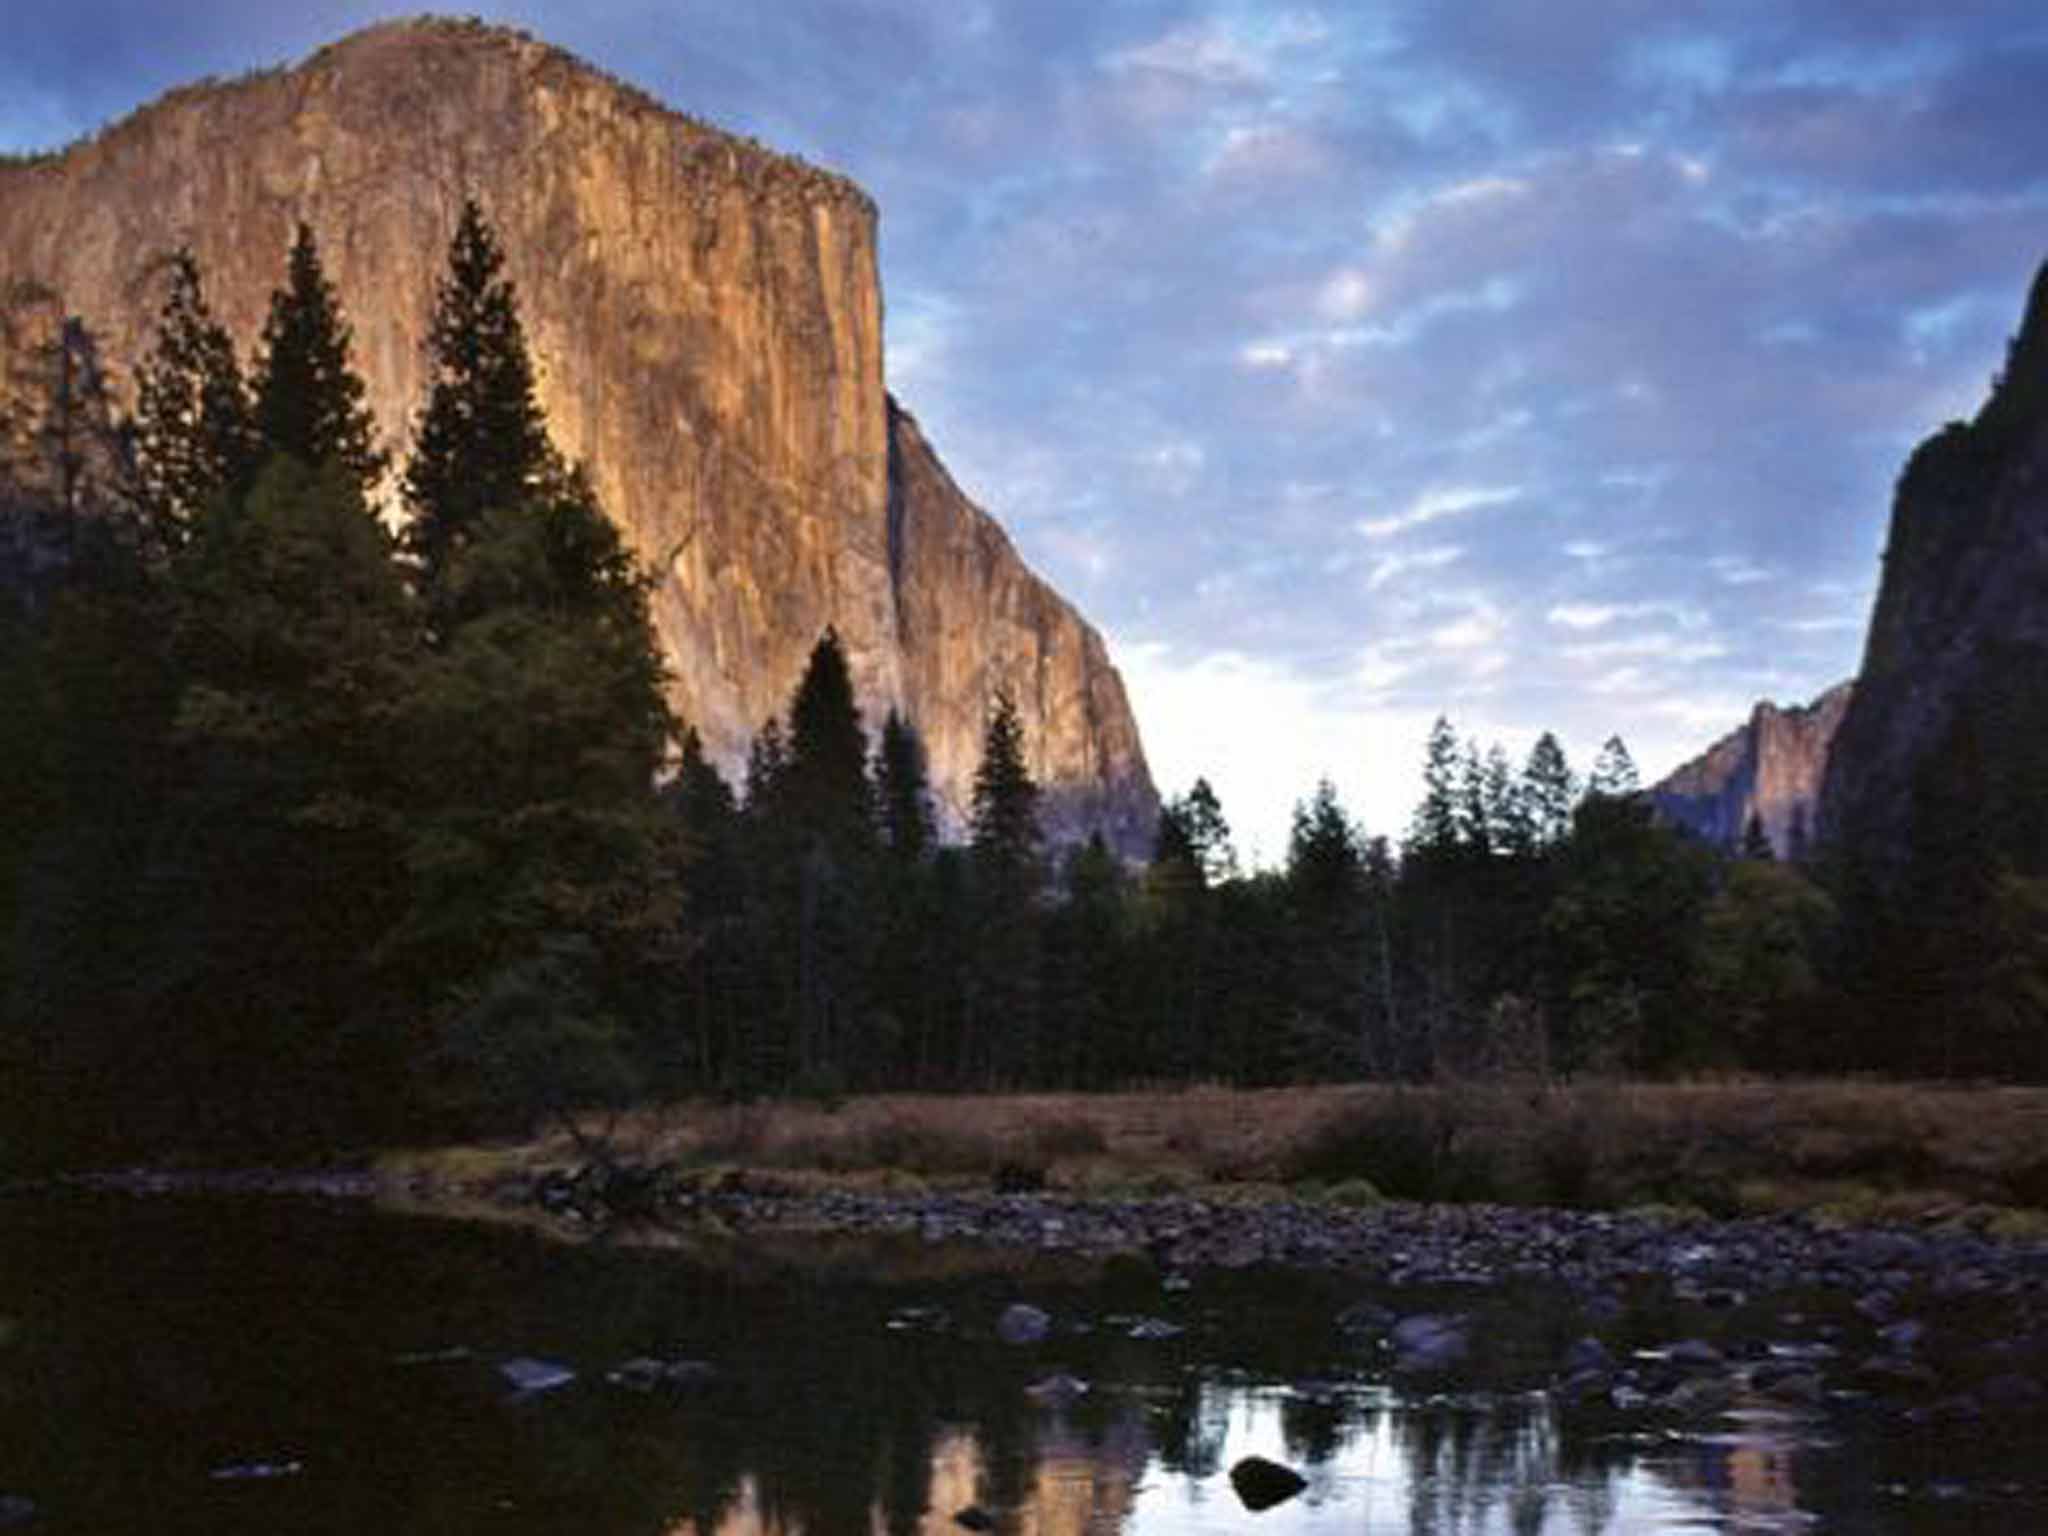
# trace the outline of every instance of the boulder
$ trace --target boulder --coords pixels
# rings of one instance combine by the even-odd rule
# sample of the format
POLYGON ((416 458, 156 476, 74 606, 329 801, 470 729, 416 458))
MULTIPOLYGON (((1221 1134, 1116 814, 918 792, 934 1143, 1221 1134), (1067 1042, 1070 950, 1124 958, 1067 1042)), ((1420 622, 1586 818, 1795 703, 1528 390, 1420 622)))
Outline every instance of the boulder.
POLYGON ((505 1381, 521 1394, 538 1394, 558 1389, 574 1381, 576 1374, 572 1369, 556 1363, 527 1357, 514 1357, 501 1362, 497 1369, 505 1381))
POLYGON ((1296 1496, 1307 1486, 1305 1478, 1290 1468, 1259 1456, 1248 1456, 1234 1464, 1229 1473, 1232 1486, 1242 1504, 1249 1512, 1259 1513, 1296 1496))
POLYGON ((1016 1303, 1007 1308, 999 1317, 996 1324, 997 1337, 1005 1343, 1013 1345, 1026 1345, 1042 1342, 1049 1334, 1051 1321, 1050 1316, 1041 1309, 1026 1303, 1016 1303))
POLYGON ((1387 1343, 1395 1356, 1393 1370, 1397 1375, 1412 1376, 1440 1375, 1454 1371, 1464 1364, 1470 1352, 1469 1333, 1465 1319, 1434 1314, 1418 1314, 1401 1319, 1388 1334, 1387 1343))

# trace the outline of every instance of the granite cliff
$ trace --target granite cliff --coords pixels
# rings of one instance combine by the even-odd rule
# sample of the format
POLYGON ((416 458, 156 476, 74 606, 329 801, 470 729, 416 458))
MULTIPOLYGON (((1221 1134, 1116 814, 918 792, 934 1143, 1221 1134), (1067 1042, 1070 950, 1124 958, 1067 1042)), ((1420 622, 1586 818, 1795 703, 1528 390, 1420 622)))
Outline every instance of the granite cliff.
POLYGON ((435 282, 462 198, 474 194, 504 241, 557 446, 588 465, 603 503, 658 578, 653 610, 678 709, 730 771, 763 721, 782 710, 819 633, 836 626, 872 727, 895 704, 924 732, 943 818, 957 828, 968 801, 986 710, 998 686, 1015 695, 1055 833, 1072 838, 1098 826, 1123 850, 1143 852, 1158 804, 1121 682, 1096 631, 1024 565, 1001 530, 957 489, 921 433, 885 392, 875 205, 853 183, 682 116, 540 41, 480 24, 426 21, 380 25, 323 49, 294 68, 180 89, 63 153, 0 164, 0 306, 25 326, 44 310, 83 317, 123 390, 152 333, 174 250, 190 245, 217 314, 246 347, 256 337, 297 221, 310 222, 354 329, 355 357, 386 444, 402 455, 424 382, 423 339, 435 282))
POLYGON ((1938 857, 1934 845, 1972 836, 1987 842, 1972 858, 1995 854, 2024 873, 2048 867, 2048 524, 2048 266, 2035 279, 2020 332, 1986 403, 1970 422, 1952 422, 1916 449, 1898 481, 1879 588, 1855 694, 1839 728, 1821 795, 1820 831, 1881 890, 1901 884, 1916 861, 1938 857))
POLYGON ((1715 846, 1731 850, 1739 847, 1751 816, 1756 814, 1778 857, 1790 856, 1801 841, 1809 844, 1832 741, 1854 694, 1854 684, 1846 681, 1824 692, 1809 705, 1782 708, 1768 701, 1757 703, 1748 721, 1651 788, 1651 799, 1661 816, 1715 846))

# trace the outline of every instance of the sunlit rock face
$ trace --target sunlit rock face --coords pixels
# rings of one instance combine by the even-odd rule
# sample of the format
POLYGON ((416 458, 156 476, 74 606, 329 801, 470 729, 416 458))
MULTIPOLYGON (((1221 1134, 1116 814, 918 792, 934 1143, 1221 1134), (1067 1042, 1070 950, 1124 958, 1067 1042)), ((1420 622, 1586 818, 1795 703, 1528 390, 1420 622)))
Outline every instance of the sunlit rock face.
POLYGON ((63 154, 0 167, 0 297, 30 294, 87 320, 124 391, 151 336, 174 250, 191 246, 216 313, 247 348, 254 346, 298 220, 311 223, 354 330, 355 360, 386 443, 402 457, 426 376, 423 344, 434 287, 463 197, 475 195, 505 244, 556 444, 588 467, 605 506, 659 578, 652 605, 678 709, 730 772, 765 719, 782 712, 818 635, 836 626, 872 727, 896 704, 928 735, 936 789, 955 822, 966 804, 993 689, 1013 690, 1056 825, 1070 835, 1101 826, 1133 852, 1157 805, 1123 689, 1097 633, 1025 567, 995 524, 965 499, 885 392, 875 206, 853 183, 681 116, 544 43, 478 24, 412 21, 359 32, 287 70, 181 89, 63 154))
POLYGON ((1779 858, 1793 853, 1801 827, 1810 848, 1820 794, 1834 738, 1854 694, 1853 682, 1838 684, 1807 705, 1783 708, 1769 702, 1757 703, 1749 721, 1653 787, 1650 794, 1659 814, 1715 846, 1731 849, 1739 846, 1751 816, 1756 815, 1779 858))

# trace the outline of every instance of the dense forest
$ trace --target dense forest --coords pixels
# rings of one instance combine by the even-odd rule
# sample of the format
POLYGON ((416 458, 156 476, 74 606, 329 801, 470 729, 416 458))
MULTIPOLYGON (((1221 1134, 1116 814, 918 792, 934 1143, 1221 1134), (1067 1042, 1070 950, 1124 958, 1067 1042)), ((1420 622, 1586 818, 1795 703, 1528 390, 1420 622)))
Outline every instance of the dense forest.
POLYGON ((1149 864, 1132 868, 1101 845, 1047 848, 1015 708, 993 699, 965 838, 940 837, 915 722, 892 714, 868 737, 836 636, 820 636, 782 718, 763 722, 740 785, 727 783, 665 703, 647 582, 582 477, 551 446, 502 253, 475 205, 465 208, 439 285, 410 459, 394 467, 378 453, 339 305, 303 226, 249 365, 209 312, 198 267, 181 255, 129 416, 118 412, 89 327, 76 318, 1 340, 31 362, 0 406, 0 1122, 0 1162, 95 1161, 168 1151, 288 1153, 500 1128, 647 1097, 1306 1079, 1747 1070, 2048 1075, 2047 884, 2005 869, 1969 827, 1943 852, 1941 897, 1922 913, 1870 909, 1824 851, 1780 862, 1757 835, 1732 857, 1657 822, 1617 739, 1581 781, 1549 734, 1520 766, 1438 724, 1427 749, 1424 797, 1399 843, 1359 830, 1326 782, 1297 806, 1284 869, 1240 871, 1222 806, 1203 781, 1165 806, 1149 864), (1859 983, 1875 944, 1891 957, 1883 989, 1859 983), (404 514, 394 535, 376 501, 393 484, 404 514), (1898 955, 1934 957, 1901 990, 1898 955))

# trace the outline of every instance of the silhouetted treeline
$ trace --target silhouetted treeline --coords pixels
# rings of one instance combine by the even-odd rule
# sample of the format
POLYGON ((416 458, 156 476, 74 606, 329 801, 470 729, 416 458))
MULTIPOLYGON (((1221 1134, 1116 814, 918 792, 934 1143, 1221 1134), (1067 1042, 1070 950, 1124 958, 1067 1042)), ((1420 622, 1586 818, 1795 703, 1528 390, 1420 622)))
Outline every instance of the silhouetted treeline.
MULTIPOLYGON (((2008 773, 1993 804, 1928 787, 1924 902, 1880 907, 1846 877, 1834 893, 1755 837, 1732 859, 1655 822, 1618 739, 1581 784, 1549 734, 1519 766, 1437 724, 1424 765, 1425 795, 1399 845, 1358 829, 1326 782, 1297 807, 1284 868, 1242 872, 1222 807, 1205 781, 1165 806, 1149 863, 1131 866, 1101 844, 1047 848, 1016 709, 994 696, 966 826, 941 827, 914 721, 893 715, 866 731, 836 636, 821 637, 782 717, 764 722, 736 785, 667 709, 642 574, 581 476, 550 446, 503 257, 477 208, 464 210, 437 295, 411 458, 393 465, 375 440, 339 304, 302 227, 249 365, 208 310, 197 265, 178 257, 131 418, 119 415, 88 326, 20 302, 4 317, 11 383, 0 424, 0 1158, 89 1160, 171 1149, 302 1149, 510 1127, 658 1095, 1100 1087, 1136 1083, 1717 1069, 2044 1073, 2048 906, 2034 879, 2002 862, 1999 817, 2041 816, 2039 791, 2008 773), (394 486, 406 517, 394 536, 375 499, 394 486)), ((1949 758, 1998 760, 1999 744, 1965 718, 1949 758)))

